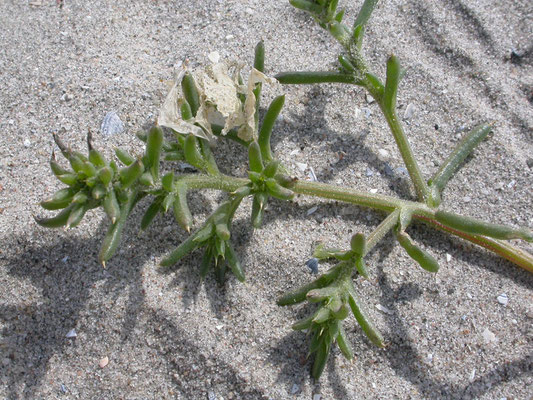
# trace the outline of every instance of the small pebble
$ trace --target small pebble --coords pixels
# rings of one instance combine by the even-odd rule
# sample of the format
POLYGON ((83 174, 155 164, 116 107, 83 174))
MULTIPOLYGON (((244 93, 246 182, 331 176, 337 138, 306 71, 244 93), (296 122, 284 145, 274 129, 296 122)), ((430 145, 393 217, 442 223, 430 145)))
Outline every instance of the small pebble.
POLYGON ((66 335, 66 338, 76 338, 77 336, 76 330, 75 329, 71 329, 66 335))
POLYGON ((386 314, 392 314, 393 312, 391 310, 384 306, 380 304, 378 304, 374 307, 380 311, 386 314))
POLYGON ((124 129, 124 125, 119 117, 116 112, 111 111, 106 114, 103 120, 100 128, 101 132, 104 136, 111 136, 115 134, 122 133, 124 129))
POLYGON ((310 167, 309 173, 309 177, 311 181, 315 181, 315 182, 319 180, 317 178, 314 170, 313 167, 310 167))
POLYGON ((507 187, 510 188, 514 187, 516 183, 515 179, 514 181, 513 179, 512 181, 508 183, 507 187))
POLYGON ((475 378, 476 374, 476 370, 477 369, 473 368, 470 374, 469 379, 470 382, 473 382, 475 378))
POLYGON ((497 298, 498 303, 504 306, 506 306, 508 303, 508 297, 506 293, 501 293, 497 298))
POLYGON ((311 215, 315 212, 316 212, 318 208, 317 206, 314 206, 310 208, 306 213, 307 216, 311 215))
POLYGON ((415 106, 411 103, 407 105, 407 106, 404 113, 403 119, 406 120, 411 119, 414 114, 415 110, 415 106))
POLYGON ((319 265, 318 263, 318 259, 316 258, 311 258, 305 263, 308 268, 309 268, 314 275, 318 274, 319 265))
POLYGON ((214 51, 208 54, 208 58, 212 63, 216 64, 218 63, 220 59, 220 54, 216 51, 214 51))
POLYGON ((234 35, 232 34, 230 34, 226 36, 225 39, 228 40, 232 40, 234 37, 234 35))
POLYGON ((377 193, 378 191, 378 189, 370 189, 369 192, 373 194, 377 193))
POLYGON ((487 328, 486 327, 482 334, 485 344, 489 344, 495 342, 497 342, 498 339, 497 339, 496 335, 487 328))
POLYGON ((297 149, 292 150, 289 154, 291 156, 293 156, 299 153, 299 150, 297 149))
POLYGON ((471 201, 472 200, 470 196, 466 196, 463 198, 463 202, 467 203, 471 201))
POLYGON ((406 176, 408 175, 408 171, 407 168, 403 167, 399 167, 395 169, 396 174, 406 176))
POLYGON ((225 326, 222 324, 218 325, 217 325, 214 327, 218 330, 220 330, 225 326))
POLYGON ((30 140, 26 138, 23 143, 24 147, 29 148, 31 146, 31 142, 30 140))
POLYGON ((99 363, 99 367, 103 369, 104 368, 108 365, 109 361, 109 358, 106 356, 100 360, 99 363))
POLYGON ((291 388, 291 394, 293 394, 293 395, 299 392, 300 388, 297 384, 293 384, 291 388))
POLYGON ((366 173, 365 173, 367 177, 373 176, 374 172, 373 173, 372 169, 368 168, 366 169, 366 173))
POLYGON ((361 110, 364 114, 367 119, 371 116, 372 112, 369 108, 364 107, 362 108, 361 109, 361 110))
POLYGON ((526 161, 527 166, 531 169, 532 167, 533 169, 533 158, 528 158, 526 161))
POLYGON ((216 395, 213 391, 209 391, 208 394, 208 400, 216 400, 216 395))
POLYGON ((452 256, 448 253, 446 253, 446 258, 447 262, 450 262, 452 260, 452 256))
POLYGON ((371 95, 367 94, 365 94, 365 98, 367 103, 370 104, 374 103, 375 101, 375 100, 371 95))
POLYGON ((246 13, 250 15, 253 15, 254 14, 254 10, 252 8, 248 7, 245 10, 246 13))
POLYGON ((307 164, 305 163, 295 162, 296 165, 298 169, 302 172, 304 172, 307 168, 307 164))
POLYGON ((378 150, 378 158, 383 161, 387 160, 389 157, 389 152, 386 150, 381 148, 381 149, 378 150))
POLYGON ((63 384, 61 384, 60 387, 61 392, 65 394, 66 394, 68 390, 67 389, 65 385, 63 384))
POLYGON ((321 400, 322 398, 321 394, 314 394, 313 396, 313 400, 321 400))
POLYGON ((394 169, 389 165, 391 164, 385 163, 384 170, 385 175, 392 177, 394 176, 394 169))

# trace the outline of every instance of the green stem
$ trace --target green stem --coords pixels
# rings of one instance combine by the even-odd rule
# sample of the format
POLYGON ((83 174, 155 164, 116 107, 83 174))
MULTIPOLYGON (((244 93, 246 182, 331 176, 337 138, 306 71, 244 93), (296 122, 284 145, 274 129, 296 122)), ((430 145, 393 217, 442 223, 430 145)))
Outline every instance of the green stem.
MULTIPOLYGON (((430 196, 429 188, 424 178, 423 177, 403 129, 399 121, 395 110, 390 110, 386 108, 382 101, 378 102, 396 142, 411 179, 415 187, 417 198, 422 202, 427 203, 430 196)), ((366 88, 370 91, 370 87, 366 88)))
POLYGON ((400 210, 396 209, 391 213, 367 236, 366 241, 365 251, 362 255, 363 257, 370 252, 373 247, 393 228, 398 224, 399 220, 400 210))

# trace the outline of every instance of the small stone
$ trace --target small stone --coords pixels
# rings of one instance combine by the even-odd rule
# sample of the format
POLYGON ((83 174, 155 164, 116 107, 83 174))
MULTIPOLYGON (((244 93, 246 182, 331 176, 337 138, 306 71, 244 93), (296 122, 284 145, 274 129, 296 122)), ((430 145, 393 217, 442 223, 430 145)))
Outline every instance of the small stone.
POLYGON ((119 117, 115 111, 111 111, 106 114, 103 120, 100 128, 101 132, 104 136, 111 136, 123 132, 124 128, 124 124, 119 117))
POLYGON ((411 103, 407 105, 407 106, 404 113, 403 119, 406 120, 411 119, 414 114, 415 110, 415 106, 411 103))
POLYGON ((383 149, 379 149, 378 152, 378 158, 382 161, 384 161, 388 159, 389 157, 389 152, 387 150, 383 149))
POLYGON ((313 400, 322 400, 322 398, 321 394, 314 394, 313 396, 313 400))
POLYGON ((365 174, 368 178, 369 177, 374 175, 374 172, 371 170, 373 169, 367 168, 365 174))
POLYGON ((452 256, 448 253, 446 253, 446 261, 449 262, 452 260, 452 256))
POLYGON ((222 324, 218 325, 217 325, 214 327, 218 330, 220 330, 225 326, 222 324))
POLYGON ((311 215, 315 212, 316 212, 318 208, 317 206, 314 206, 310 208, 306 213, 307 216, 311 215))
POLYGON ((374 307, 380 311, 386 314, 390 314, 389 315, 393 313, 391 310, 384 306, 380 304, 378 304, 374 307))
POLYGON ((374 103, 375 101, 375 100, 371 95, 367 94, 365 94, 365 98, 367 103, 370 104, 374 103))
POLYGON ((65 394, 66 394, 68 390, 67 389, 65 385, 63 384, 61 384, 60 387, 61 392, 65 394))
POLYGON ((219 62, 220 58, 220 54, 216 51, 214 51, 208 54, 208 58, 211 62, 215 64, 219 62))
POLYGON ((293 395, 299 392, 300 388, 297 384, 293 384, 291 388, 291 394, 293 394, 293 395))
POLYGON ((318 263, 318 259, 316 258, 311 258, 305 263, 308 268, 309 268, 314 275, 318 274, 319 265, 318 263))
POLYGON ((309 168, 309 177, 311 181, 316 181, 314 182, 318 181, 318 180, 315 173, 314 169, 311 167, 309 168))
POLYGON ((372 112, 369 108, 364 107, 362 108, 361 109, 361 110, 364 114, 367 119, 371 116, 372 112))
POLYGON ((104 368, 108 365, 109 361, 109 358, 106 356, 100 360, 99 363, 99 367, 103 369, 104 368))
POLYGON ((504 306, 506 306, 507 305, 509 300, 507 294, 505 293, 501 293, 497 298, 498 303, 504 306))
POLYGON ((307 168, 307 164, 305 163, 295 162, 296 165, 298 169, 302 172, 304 172, 307 168))
POLYGON ((469 377, 469 381, 472 382, 475 380, 476 373, 476 369, 474 367, 471 372, 469 377))
POLYGON ((482 336, 486 345, 492 343, 497 342, 498 339, 497 339, 496 335, 487 328, 484 328, 486 329, 482 332, 482 336))
POLYGON ((234 35, 232 34, 227 35, 225 38, 227 39, 225 40, 230 40, 234 38, 234 35))
POLYGON ((510 188, 514 187, 516 185, 516 181, 515 180, 511 180, 508 184, 507 187, 510 188))
POLYGON ((245 10, 246 13, 250 15, 253 15, 254 14, 254 10, 252 8, 248 7, 245 10))
POLYGON ((29 148, 31 146, 31 142, 30 140, 26 138, 23 143, 24 147, 29 148))
POLYGON ((526 161, 527 166, 531 169, 532 167, 533 169, 533 158, 528 158, 526 161))
POLYGON ((378 189, 370 189, 369 192, 373 194, 377 193, 378 191, 378 189))
POLYGON ((385 163, 384 170, 385 175, 392 177, 394 176, 394 170, 390 165, 389 163, 385 163))
POLYGON ((403 167, 399 167, 395 169, 396 174, 406 176, 408 175, 408 171, 407 168, 403 167))
POLYGON ((71 329, 66 335, 66 338, 76 338, 77 336, 76 330, 75 329, 71 329))
POLYGON ((472 200, 470 196, 466 196, 463 198, 463 202, 467 203, 471 201, 472 200))
POLYGON ((216 395, 213 391, 209 391, 208 394, 208 400, 216 400, 216 395))

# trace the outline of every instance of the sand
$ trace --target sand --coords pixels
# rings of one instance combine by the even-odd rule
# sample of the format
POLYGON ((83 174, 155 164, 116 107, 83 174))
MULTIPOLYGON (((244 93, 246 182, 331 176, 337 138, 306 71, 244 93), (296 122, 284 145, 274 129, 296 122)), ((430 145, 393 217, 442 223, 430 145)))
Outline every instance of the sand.
MULTIPOLYGON (((140 153, 142 146, 135 133, 153 123, 175 74, 187 63, 191 69, 207 64, 209 52, 218 51, 223 59, 251 63, 254 47, 261 38, 266 42, 266 71, 333 69, 339 47, 304 14, 291 8, 286 1, 233 0, 179 1, 73 1, 0 1, 0 377, 0 399, 530 399, 533 395, 533 275, 486 251, 421 225, 412 226, 410 234, 437 258, 442 268, 436 276, 419 269, 389 236, 368 256, 369 280, 356 279, 355 285, 367 309, 390 345, 382 350, 371 345, 351 316, 344 325, 356 355, 350 363, 335 349, 319 383, 310 379, 306 334, 292 331, 290 325, 309 311, 307 306, 280 308, 274 302, 281 293, 314 279, 305 264, 317 242, 344 247, 354 232, 369 233, 384 217, 371 210, 299 196, 293 203, 270 202, 262 230, 253 231, 249 222, 250 201, 238 211, 232 238, 248 278, 244 285, 230 277, 222 288, 210 277, 202 282, 198 276, 199 253, 166 272, 157 266, 162 257, 186 237, 170 215, 159 217, 148 232, 138 235, 144 201, 131 217, 122 246, 105 270, 97 263, 97 253, 108 222, 101 211, 91 211, 79 227, 66 232, 41 228, 34 222, 33 215, 49 215, 37 204, 62 186, 50 172, 48 163, 53 146, 51 132, 65 129, 62 140, 83 151, 88 128, 95 133, 94 145, 111 158, 114 146, 140 153), (114 110, 126 126, 123 132, 107 138, 98 133, 102 119, 114 110)), ((533 179, 533 63, 531 43, 533 6, 530 1, 481 0, 409 1, 382 1, 370 23, 364 45, 370 66, 382 77, 387 56, 393 52, 407 69, 397 100, 405 127, 423 173, 429 178, 466 130, 482 122, 493 122, 495 131, 451 181, 444 194, 443 208, 501 223, 533 227, 532 187, 533 179)), ((405 174, 400 156, 376 104, 356 87, 322 85, 268 88, 264 104, 281 92, 288 96, 281 120, 275 127, 274 151, 295 177, 307 180, 312 167, 318 180, 411 199, 414 192, 405 174)), ((216 149, 222 170, 241 176, 246 172, 246 156, 234 145, 222 144, 216 149)), ((221 199, 220 193, 206 191, 189 196, 197 227, 221 199)), ((351 22, 361 2, 341 1, 351 22)), ((516 244, 532 253, 533 247, 516 240, 516 244)))

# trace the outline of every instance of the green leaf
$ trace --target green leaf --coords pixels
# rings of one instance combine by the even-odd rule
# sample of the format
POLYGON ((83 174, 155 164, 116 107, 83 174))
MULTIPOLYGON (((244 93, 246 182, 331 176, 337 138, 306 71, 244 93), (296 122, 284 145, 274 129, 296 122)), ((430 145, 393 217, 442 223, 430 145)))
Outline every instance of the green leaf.
POLYGON ((149 130, 146 147, 146 168, 149 169, 155 181, 159 179, 159 169, 161 150, 163 142, 163 132, 162 128, 158 126, 154 126, 149 130))
POLYGON ((388 59, 387 64, 386 81, 383 99, 384 107, 391 112, 394 112, 396 105, 397 89, 398 89, 400 70, 400 65, 398 59, 392 54, 388 59))
POLYGON ((277 97, 273 100, 269 106, 265 115, 262 122, 261 128, 258 135, 258 142, 263 160, 267 162, 273 160, 272 150, 271 149, 271 136, 274 124, 282 109, 284 105, 285 100, 285 96, 282 95, 277 97))
POLYGON ((276 75, 275 77, 281 84, 306 84, 329 83, 343 83, 352 84, 357 83, 353 75, 349 74, 345 74, 335 71, 311 71, 307 72, 283 72, 276 75))
POLYGON ((194 115, 195 117, 200 106, 199 94, 198 93, 194 79, 191 74, 188 72, 185 74, 181 83, 183 93, 185 98, 187 102, 190 106, 193 117, 194 115))

